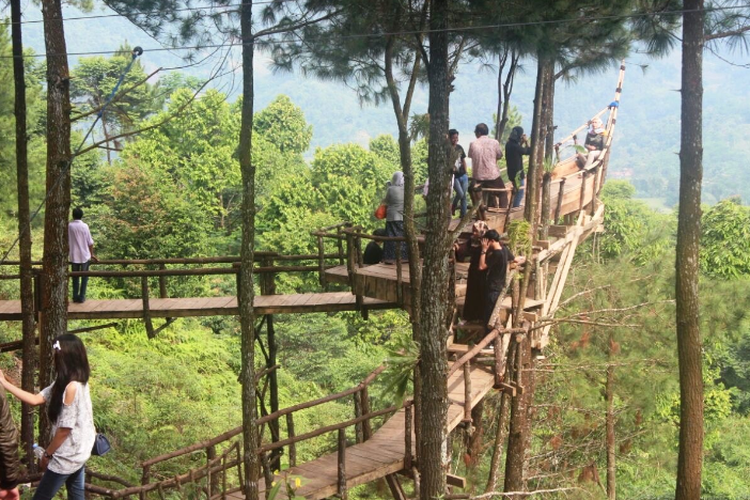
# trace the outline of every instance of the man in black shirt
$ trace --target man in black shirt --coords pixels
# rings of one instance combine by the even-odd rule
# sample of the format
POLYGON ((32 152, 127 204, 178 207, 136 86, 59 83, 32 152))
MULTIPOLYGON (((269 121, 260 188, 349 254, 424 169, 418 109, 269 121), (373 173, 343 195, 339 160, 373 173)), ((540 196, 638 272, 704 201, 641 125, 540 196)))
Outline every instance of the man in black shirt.
MULTIPOLYGON (((363 263, 366 265, 371 265, 380 263, 383 255, 383 250, 381 244, 382 242, 375 240, 371 240, 366 247, 363 256, 363 263)), ((385 237, 387 232, 383 229, 378 229, 373 232, 373 236, 385 237)))
POLYGON ((487 269, 485 285, 484 320, 487 331, 490 331, 494 325, 488 325, 496 303, 499 297, 506 286, 506 277, 509 263, 514 263, 521 264, 525 261, 525 257, 515 257, 507 246, 501 244, 501 238, 499 233, 495 230, 489 230, 485 234, 482 240, 482 249, 479 262, 479 270, 487 269))

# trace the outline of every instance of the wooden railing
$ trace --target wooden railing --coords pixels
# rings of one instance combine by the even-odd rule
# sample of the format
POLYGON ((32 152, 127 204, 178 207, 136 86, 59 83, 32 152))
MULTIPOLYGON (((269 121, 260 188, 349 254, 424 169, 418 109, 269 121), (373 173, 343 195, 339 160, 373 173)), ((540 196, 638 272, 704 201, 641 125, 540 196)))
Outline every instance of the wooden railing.
MULTIPOLYGON (((373 433, 371 419, 390 414, 404 407, 406 412, 405 427, 405 462, 410 470, 413 461, 412 450, 413 417, 412 402, 408 401, 400 406, 393 406, 377 411, 371 411, 368 387, 386 368, 381 365, 356 386, 341 392, 279 410, 256 420, 261 436, 266 424, 282 419, 286 420, 287 438, 276 442, 263 444, 256 450, 260 456, 266 484, 270 485, 273 480, 273 472, 270 466, 269 456, 273 451, 286 449, 289 468, 297 466, 297 444, 331 432, 337 432, 338 478, 338 494, 346 499, 346 429, 353 426, 355 430, 356 442, 361 443, 371 438, 373 433), (316 429, 299 435, 295 434, 294 413, 342 399, 353 396, 354 402, 354 418, 346 421, 316 429)), ((166 489, 177 489, 189 482, 196 483, 205 479, 204 491, 209 492, 208 498, 223 498, 240 487, 228 483, 228 474, 232 469, 237 468, 236 476, 241 484, 242 473, 241 446, 239 441, 231 441, 242 433, 242 427, 236 427, 216 437, 142 462, 141 485, 117 490, 95 487, 92 491, 111 498, 122 498, 137 494, 141 500, 146 500, 148 492, 158 492, 162 497, 166 489), (155 467, 166 461, 196 453, 203 452, 206 458, 205 464, 173 478, 152 482, 155 467), (221 454, 217 456, 217 448, 230 444, 221 454)), ((271 490, 267 486, 266 494, 271 490)))

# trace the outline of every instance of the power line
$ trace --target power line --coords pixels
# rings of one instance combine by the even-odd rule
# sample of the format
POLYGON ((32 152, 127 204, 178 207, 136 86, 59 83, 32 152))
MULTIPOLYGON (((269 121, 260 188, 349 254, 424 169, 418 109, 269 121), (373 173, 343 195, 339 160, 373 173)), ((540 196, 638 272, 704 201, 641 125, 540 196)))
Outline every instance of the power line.
MULTIPOLYGON (((742 5, 696 9, 688 9, 603 16, 596 16, 549 20, 491 24, 475 26, 452 27, 439 29, 412 30, 388 32, 345 35, 336 38, 342 40, 405 35, 437 33, 442 32, 453 32, 457 33, 493 29, 576 23, 584 21, 596 21, 626 19, 634 19, 648 17, 657 17, 698 12, 714 12, 750 8, 750 4, 742 5)), ((163 47, 145 48, 144 52, 156 52, 184 50, 199 50, 213 48, 241 46, 255 42, 255 36, 251 39, 241 39, 227 43, 219 44, 191 45, 171 47, 163 47)), ((91 51, 45 54, 34 54, 23 56, 25 58, 37 58, 71 56, 115 55, 121 51, 115 50, 91 51)), ((276 40, 267 43, 273 45, 282 45, 298 43, 296 41, 276 40)), ((330 40, 329 36, 320 36, 320 40, 330 40)), ((12 56, 0 56, 0 59, 12 59, 12 56)), ((268 1, 256 3, 272 3, 268 1)))
MULTIPOLYGON (((148 11, 134 12, 133 14, 127 15, 118 13, 68 17, 63 19, 64 22, 72 21, 93 20, 108 18, 124 17, 126 18, 159 14, 163 11, 156 10, 148 11)), ((229 9, 235 7, 240 7, 251 4, 251 2, 245 2, 241 3, 220 5, 210 5, 179 8, 169 11, 172 13, 189 12, 218 9, 229 9)), ((286 3, 298 0, 264 0, 262 1, 253 1, 252 5, 260 5, 276 3, 286 3)), ((31 19, 18 22, 12 22, 8 24, 39 24, 44 22, 44 19, 31 19)), ((224 14, 236 12, 236 8, 222 12, 218 14, 224 14)))

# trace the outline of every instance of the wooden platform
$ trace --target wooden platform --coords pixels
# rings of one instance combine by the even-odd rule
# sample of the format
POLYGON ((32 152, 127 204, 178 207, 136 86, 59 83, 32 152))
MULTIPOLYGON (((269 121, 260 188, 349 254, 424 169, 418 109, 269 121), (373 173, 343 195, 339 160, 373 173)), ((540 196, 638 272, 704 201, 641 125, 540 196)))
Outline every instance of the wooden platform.
MULTIPOLYGON (((347 479, 347 489, 399 472, 404 468, 405 446, 405 410, 399 410, 376 431, 371 439, 361 444, 355 444, 347 447, 345 464, 347 479)), ((288 498, 284 481, 280 477, 289 477, 300 478, 302 484, 294 493, 309 500, 317 500, 337 495, 337 453, 331 453, 314 460, 283 471, 277 479, 283 481, 278 498, 288 498)), ((455 429, 462 421, 464 414, 464 382, 463 370, 457 370, 448 381, 448 431, 455 429)), ((471 370, 472 408, 489 393, 493 385, 493 375, 489 369, 481 366, 473 366, 471 370)), ((237 500, 245 498, 241 493, 235 493, 227 496, 237 500)), ((261 479, 260 490, 262 496, 266 489, 265 482, 261 479)), ((289 482, 294 485, 294 478, 289 482)))
MULTIPOLYGON (((255 297, 254 305, 258 314, 309 313, 316 312, 331 312, 356 310, 356 297, 347 291, 326 293, 281 295, 259 295, 255 297)), ((208 297, 206 298, 153 298, 149 301, 151 317, 183 317, 233 315, 239 315, 236 297, 208 297)), ((87 300, 84 304, 68 303, 68 319, 143 318, 143 303, 141 299, 118 299, 116 300, 87 300)), ((21 320, 21 301, 0 301, 0 320, 10 321, 21 320)), ((399 307, 394 303, 372 298, 365 298, 364 305, 369 309, 386 309, 399 307)))

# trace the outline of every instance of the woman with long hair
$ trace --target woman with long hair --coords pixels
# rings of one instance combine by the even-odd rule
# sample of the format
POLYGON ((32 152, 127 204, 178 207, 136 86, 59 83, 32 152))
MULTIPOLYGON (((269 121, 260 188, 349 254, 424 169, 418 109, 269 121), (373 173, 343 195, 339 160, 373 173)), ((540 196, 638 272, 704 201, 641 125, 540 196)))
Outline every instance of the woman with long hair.
POLYGON ((57 337, 53 345, 53 355, 56 377, 52 384, 36 395, 23 390, 10 383, 0 370, 0 384, 9 392, 25 403, 35 406, 47 403, 47 414, 52 426, 52 439, 46 448, 40 464, 44 474, 34 495, 32 500, 51 500, 64 483, 66 486, 69 500, 84 500, 85 464, 91 454, 96 435, 94 426, 92 406, 88 384, 90 369, 84 343, 74 334, 65 334, 57 337))

